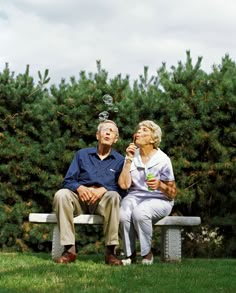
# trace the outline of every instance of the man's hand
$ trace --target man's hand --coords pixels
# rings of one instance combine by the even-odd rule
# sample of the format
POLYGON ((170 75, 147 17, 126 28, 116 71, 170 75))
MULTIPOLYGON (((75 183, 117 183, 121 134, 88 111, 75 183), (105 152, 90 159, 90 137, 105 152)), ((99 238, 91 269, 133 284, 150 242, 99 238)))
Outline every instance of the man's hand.
POLYGON ((92 205, 93 204, 103 196, 103 195, 107 190, 103 187, 88 187, 81 185, 77 190, 77 191, 82 202, 86 202, 88 205, 92 205))
POLYGON ((79 197, 82 202, 87 202, 91 199, 92 195, 92 194, 91 190, 87 187, 83 185, 80 185, 78 189, 77 190, 79 197))

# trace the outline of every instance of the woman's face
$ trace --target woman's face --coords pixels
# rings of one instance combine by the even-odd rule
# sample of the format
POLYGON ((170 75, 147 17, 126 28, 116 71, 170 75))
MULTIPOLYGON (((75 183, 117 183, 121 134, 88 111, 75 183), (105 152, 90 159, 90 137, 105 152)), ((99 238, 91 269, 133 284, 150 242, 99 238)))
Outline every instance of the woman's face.
POLYGON ((152 130, 149 128, 143 125, 141 127, 140 125, 136 133, 135 138, 136 138, 135 143, 138 146, 148 145, 152 145, 154 142, 152 134, 152 130))

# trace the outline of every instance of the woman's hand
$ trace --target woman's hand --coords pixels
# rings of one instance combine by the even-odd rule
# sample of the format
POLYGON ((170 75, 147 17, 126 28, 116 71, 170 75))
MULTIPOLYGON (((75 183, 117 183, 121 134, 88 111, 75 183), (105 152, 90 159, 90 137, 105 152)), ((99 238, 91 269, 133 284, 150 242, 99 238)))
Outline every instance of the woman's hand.
POLYGON ((152 178, 146 181, 146 182, 149 188, 149 189, 153 190, 157 190, 159 187, 161 183, 161 181, 155 178, 152 178))
POLYGON ((130 143, 126 150, 126 155, 131 158, 133 158, 135 154, 136 149, 137 149, 136 145, 132 142, 133 143, 130 143))
POLYGON ((152 178, 146 181, 146 182, 149 188, 153 190, 157 190, 157 189, 164 193, 167 198, 172 200, 176 197, 177 193, 177 189, 176 186, 175 181, 159 181, 161 180, 154 178, 152 178))

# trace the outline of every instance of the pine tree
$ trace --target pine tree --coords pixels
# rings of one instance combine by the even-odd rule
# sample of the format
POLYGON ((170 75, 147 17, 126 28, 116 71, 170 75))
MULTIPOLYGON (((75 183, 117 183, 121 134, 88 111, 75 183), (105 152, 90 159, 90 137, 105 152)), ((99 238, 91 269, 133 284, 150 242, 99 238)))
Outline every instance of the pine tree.
MULTIPOLYGON (((0 76, 0 237, 0 248, 14 247, 20 250, 30 247, 46 249, 51 236, 51 227, 47 226, 28 225, 28 216, 30 212, 51 212, 53 195, 60 187, 66 171, 76 150, 89 146, 96 146, 96 127, 104 113, 108 114, 107 118, 112 119, 117 123, 120 131, 120 138, 114 148, 124 154, 126 148, 131 141, 137 125, 142 120, 153 120, 162 127, 163 137, 160 147, 171 157, 179 193, 176 202, 175 209, 182 214, 201 216, 203 222, 222 227, 226 241, 225 246, 226 255, 235 255, 235 207, 236 203, 235 184, 235 140, 236 68, 235 63, 226 54, 221 64, 212 68, 212 72, 208 74, 201 70, 201 57, 194 66, 189 51, 185 63, 180 62, 169 70, 164 63, 153 76, 149 76, 147 66, 140 78, 132 84, 128 75, 124 78, 119 74, 112 79, 108 78, 108 72, 101 67, 101 62, 97 60, 97 73, 80 72, 78 78, 71 77, 68 83, 63 78, 58 86, 54 85, 48 89, 44 86, 49 82, 48 69, 42 75, 39 71, 39 81, 35 84, 27 66, 25 73, 14 76, 7 64, 0 76)), ((101 238, 101 231, 94 231, 90 227, 83 230, 89 238, 81 235, 79 245, 87 244, 101 238)))

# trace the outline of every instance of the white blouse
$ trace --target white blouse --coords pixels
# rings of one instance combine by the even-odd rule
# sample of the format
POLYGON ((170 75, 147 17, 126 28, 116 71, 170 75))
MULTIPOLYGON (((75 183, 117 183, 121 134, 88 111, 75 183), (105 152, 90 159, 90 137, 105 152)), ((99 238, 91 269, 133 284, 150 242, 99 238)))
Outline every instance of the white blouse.
POLYGON ((168 200, 166 196, 159 190, 148 190, 148 185, 147 187, 146 181, 147 175, 151 173, 156 178, 162 181, 175 181, 172 164, 170 158, 159 148, 157 151, 146 164, 143 163, 140 154, 139 149, 137 149, 133 161, 131 165, 130 174, 131 172, 132 183, 130 188, 127 194, 139 197, 154 198, 158 198, 168 200))

